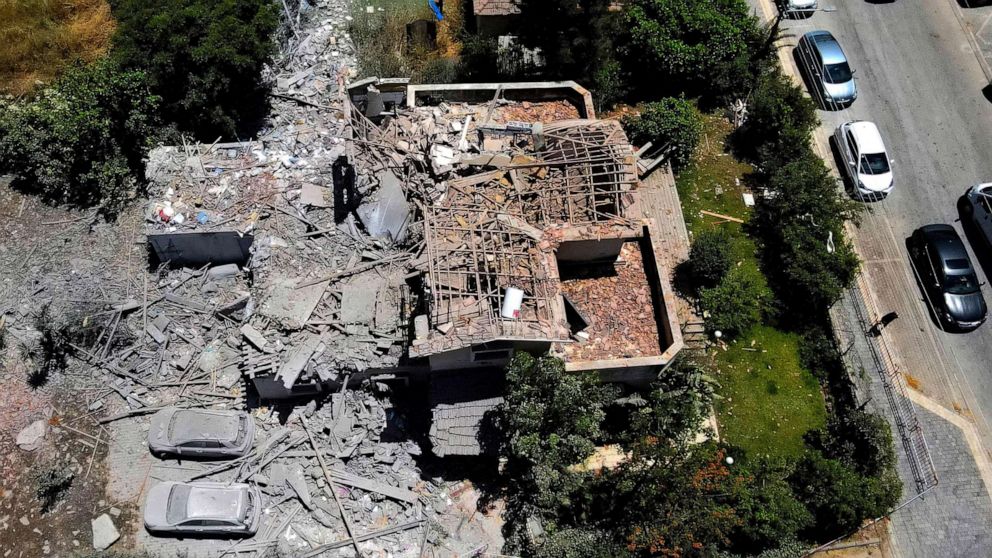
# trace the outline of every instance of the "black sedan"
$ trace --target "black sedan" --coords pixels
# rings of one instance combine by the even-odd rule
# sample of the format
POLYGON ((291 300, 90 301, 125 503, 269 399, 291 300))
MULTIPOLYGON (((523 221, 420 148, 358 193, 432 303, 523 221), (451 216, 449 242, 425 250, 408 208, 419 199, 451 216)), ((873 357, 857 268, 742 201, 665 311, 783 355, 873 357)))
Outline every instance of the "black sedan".
POLYGON ((950 330, 966 331, 975 329, 986 320, 987 309, 973 265, 959 236, 952 226, 942 224, 923 226, 914 232, 909 242, 910 255, 929 304, 943 327, 950 330))

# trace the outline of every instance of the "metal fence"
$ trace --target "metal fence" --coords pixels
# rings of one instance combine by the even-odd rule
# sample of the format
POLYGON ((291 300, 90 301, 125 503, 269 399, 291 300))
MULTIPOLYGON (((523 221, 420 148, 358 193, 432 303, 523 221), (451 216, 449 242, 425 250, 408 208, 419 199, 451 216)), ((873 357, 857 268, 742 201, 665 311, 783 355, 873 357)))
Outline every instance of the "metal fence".
POLYGON ((873 334, 872 330, 880 314, 869 296, 864 275, 859 273, 854 287, 849 290, 849 296, 858 318, 861 332, 865 336, 870 352, 874 369, 881 381, 889 404, 893 413, 899 436, 905 449, 916 484, 917 492, 922 493, 937 485, 938 478, 929 448, 919 422, 914 405, 907 394, 903 376, 899 370, 884 337, 873 334))

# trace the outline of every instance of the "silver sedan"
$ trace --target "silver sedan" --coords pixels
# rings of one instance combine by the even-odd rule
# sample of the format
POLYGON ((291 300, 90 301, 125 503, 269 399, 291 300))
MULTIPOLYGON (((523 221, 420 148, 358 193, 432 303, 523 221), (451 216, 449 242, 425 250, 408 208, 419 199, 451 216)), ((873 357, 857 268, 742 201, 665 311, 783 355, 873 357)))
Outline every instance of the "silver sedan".
POLYGON ((229 484, 208 482, 190 483, 163 482, 150 489, 145 502, 144 525, 148 531, 159 533, 233 535, 254 535, 257 531, 261 515, 261 495, 257 487, 246 484, 229 484))
POLYGON ((248 413, 241 411, 208 410, 173 408, 166 408, 152 415, 148 437, 148 445, 153 454, 173 454, 212 458, 237 457, 245 455, 254 442, 255 432, 254 420, 248 413))

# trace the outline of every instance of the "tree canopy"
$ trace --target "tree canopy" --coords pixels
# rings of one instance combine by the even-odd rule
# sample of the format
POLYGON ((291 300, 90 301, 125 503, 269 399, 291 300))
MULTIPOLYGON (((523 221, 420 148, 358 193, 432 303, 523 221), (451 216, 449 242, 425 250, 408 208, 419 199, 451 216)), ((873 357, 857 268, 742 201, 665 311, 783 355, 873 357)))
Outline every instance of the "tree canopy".
POLYGON ((102 205, 104 213, 114 214, 135 196, 141 184, 145 157, 156 134, 158 97, 150 93, 144 74, 139 71, 124 71, 108 60, 89 65, 73 67, 30 102, 0 101, 0 169, 17 177, 17 183, 26 190, 39 193, 48 201, 80 206, 102 205))
POLYGON ((113 54, 124 67, 146 71, 152 90, 162 97, 162 108, 165 119, 176 124, 180 130, 190 132, 205 141, 212 141, 220 134, 231 137, 258 124, 266 109, 266 92, 260 73, 276 49, 271 36, 278 24, 279 5, 268 0, 111 0, 113 13, 118 22, 113 54))
POLYGON ((650 88, 665 94, 680 91, 709 100, 722 100, 745 97, 759 65, 755 55, 764 37, 757 20, 744 0, 631 0, 625 12, 625 30, 629 35, 627 51, 632 77, 641 89, 650 88))

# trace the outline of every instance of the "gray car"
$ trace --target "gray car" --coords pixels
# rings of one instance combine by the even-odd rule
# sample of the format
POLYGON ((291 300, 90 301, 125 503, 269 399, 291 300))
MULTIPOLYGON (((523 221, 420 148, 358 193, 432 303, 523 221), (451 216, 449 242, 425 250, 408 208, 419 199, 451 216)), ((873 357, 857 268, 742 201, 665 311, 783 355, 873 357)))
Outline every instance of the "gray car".
POLYGON ((954 228, 945 224, 932 224, 917 229, 909 240, 909 249, 913 264, 929 304, 944 329, 956 331, 968 331, 978 327, 986 320, 987 308, 975 270, 963 243, 954 228))
POLYGON ((807 75, 812 86, 817 90, 813 92, 819 99, 823 108, 828 109, 840 108, 853 102, 858 97, 853 72, 845 55, 839 44, 830 32, 821 30, 809 32, 802 36, 796 48, 797 56, 801 70, 807 75))
POLYGON ((149 489, 145 504, 144 525, 148 531, 159 533, 233 535, 253 535, 257 532, 262 510, 261 495, 257 487, 246 484, 230 484, 207 482, 189 483, 163 482, 149 489))
POLYGON ((965 195, 964 211, 984 242, 986 250, 992 248, 992 182, 978 184, 970 188, 965 195))
POLYGON ((168 408, 157 412, 152 416, 148 436, 148 446, 155 455, 168 454, 214 458, 237 457, 244 456, 253 445, 255 434, 255 425, 251 415, 242 411, 233 411, 168 408))

